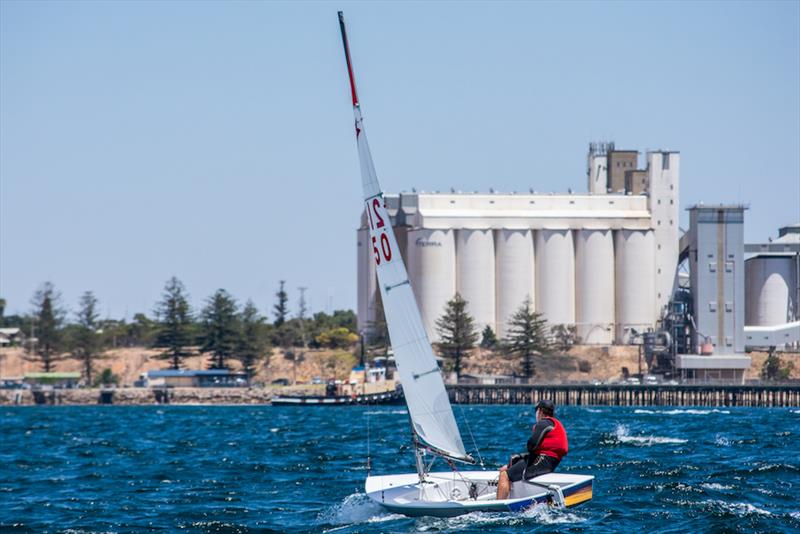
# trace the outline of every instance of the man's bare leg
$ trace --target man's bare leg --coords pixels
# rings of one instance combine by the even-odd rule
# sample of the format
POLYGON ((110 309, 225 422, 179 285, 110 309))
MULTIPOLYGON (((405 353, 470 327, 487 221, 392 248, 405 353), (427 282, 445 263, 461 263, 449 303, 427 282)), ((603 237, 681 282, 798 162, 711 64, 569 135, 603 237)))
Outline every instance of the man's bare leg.
POLYGON ((510 492, 511 483, 507 473, 507 466, 500 467, 500 469, 496 499, 499 500, 507 499, 510 492))

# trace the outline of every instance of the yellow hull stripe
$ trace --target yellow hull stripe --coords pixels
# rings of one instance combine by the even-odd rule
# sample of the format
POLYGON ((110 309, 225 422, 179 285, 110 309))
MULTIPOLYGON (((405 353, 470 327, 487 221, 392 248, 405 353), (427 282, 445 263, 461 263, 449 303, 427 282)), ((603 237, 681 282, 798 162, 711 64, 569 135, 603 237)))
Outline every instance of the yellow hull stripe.
POLYGON ((592 486, 590 485, 568 496, 565 496, 565 502, 566 506, 573 506, 592 499, 592 486))

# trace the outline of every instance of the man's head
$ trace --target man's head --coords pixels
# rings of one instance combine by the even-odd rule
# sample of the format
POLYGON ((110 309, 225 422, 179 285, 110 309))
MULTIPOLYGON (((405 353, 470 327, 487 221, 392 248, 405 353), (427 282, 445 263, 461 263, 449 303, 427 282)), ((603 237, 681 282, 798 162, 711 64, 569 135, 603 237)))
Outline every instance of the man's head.
POLYGON ((555 412, 555 404, 551 400, 547 399, 543 399, 537 403, 536 408, 536 415, 537 421, 545 417, 550 417, 554 416, 555 412))

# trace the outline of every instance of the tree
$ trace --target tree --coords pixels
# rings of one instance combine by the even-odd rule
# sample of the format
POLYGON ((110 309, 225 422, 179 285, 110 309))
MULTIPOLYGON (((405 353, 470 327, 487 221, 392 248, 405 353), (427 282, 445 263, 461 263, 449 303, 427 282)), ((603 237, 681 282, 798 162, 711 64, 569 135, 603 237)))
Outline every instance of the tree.
POLYGON ((281 280, 278 292, 276 293, 277 301, 273 308, 275 317, 274 325, 279 328, 285 323, 288 315, 288 295, 284 288, 285 286, 285 280, 281 280))
POLYGON ((120 382, 120 377, 113 373, 112 369, 106 367, 96 378, 93 384, 96 387, 106 385, 111 385, 113 384, 118 386, 120 382))
POLYGON ((497 346, 498 340, 494 331, 488 323, 482 332, 480 345, 482 348, 489 349, 495 348, 497 346))
POLYGON ((440 338, 438 345, 440 352, 444 358, 452 359, 456 376, 460 377, 462 360, 475 345, 478 339, 479 335, 475 328, 473 318, 466 312, 467 302, 457 293, 446 305, 444 314, 435 322, 440 338))
POLYGON ((782 360, 777 354, 774 347, 770 347, 769 354, 761 368, 761 378, 764 380, 787 380, 794 368, 794 362, 789 362, 784 365, 782 360))
POLYGON ((356 318, 355 313, 351 310, 335 310, 332 315, 322 312, 315 313, 311 319, 305 322, 305 331, 309 340, 308 345, 313 348, 321 348, 321 346, 316 340, 319 335, 329 330, 336 328, 344 328, 351 332, 356 333, 356 318))
POLYGON ((223 289, 219 289, 210 297, 201 313, 201 332, 202 344, 199 352, 211 354, 209 369, 227 369, 227 361, 233 357, 239 340, 238 307, 234 298, 223 289))
POLYGON ((343 327, 338 327, 320 333, 316 338, 317 343, 321 346, 335 349, 338 348, 346 348, 351 346, 357 342, 359 338, 358 335, 343 327))
POLYGON ((80 297, 80 308, 77 314, 77 320, 70 343, 72 356, 81 362, 86 380, 86 384, 93 385, 92 377, 95 361, 104 357, 101 335, 98 331, 98 325, 97 300, 91 291, 87 291, 80 297))
POLYGON ((28 347, 29 355, 26 359, 40 362, 45 372, 51 372, 55 362, 66 358, 63 352, 64 341, 61 329, 65 314, 60 304, 60 295, 55 289, 51 282, 45 282, 35 293, 31 303, 34 305, 32 332, 30 343, 28 347))
POLYGON ((572 346, 578 342, 577 330, 576 325, 557 324, 559 325, 553 325, 550 330, 552 337, 556 344, 557 348, 561 351, 568 351, 572 346))
POLYGON ((541 313, 533 311, 531 299, 527 297, 518 310, 514 313, 509 321, 507 335, 503 343, 506 354, 515 355, 522 358, 524 377, 529 378, 536 374, 533 358, 534 354, 547 352, 550 348, 547 333, 547 324, 541 313))
POLYGON ((157 357, 171 361, 171 368, 176 370, 180 368, 183 359, 194 354, 189 348, 193 340, 193 327, 191 310, 183 284, 174 275, 166 284, 162 297, 162 301, 158 304, 156 313, 159 318, 159 327, 155 342, 156 347, 166 349, 157 357))
POLYGON ((269 363, 269 347, 264 335, 264 320, 258 313, 257 309, 252 301, 248 301, 241 312, 239 321, 240 327, 240 332, 235 354, 235 358, 240 362, 247 376, 248 384, 256 372, 260 362, 269 363))
POLYGON ((133 320, 128 326, 128 344, 135 346, 148 346, 152 343, 158 332, 158 323, 150 319, 143 313, 135 313, 133 320))

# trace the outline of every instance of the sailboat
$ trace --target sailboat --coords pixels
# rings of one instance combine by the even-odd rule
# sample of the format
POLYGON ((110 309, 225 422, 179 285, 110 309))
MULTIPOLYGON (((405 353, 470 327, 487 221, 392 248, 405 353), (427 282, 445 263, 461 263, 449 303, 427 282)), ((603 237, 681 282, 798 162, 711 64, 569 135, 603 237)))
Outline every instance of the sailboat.
POLYGON ((445 387, 444 382, 424 326, 384 201, 365 133, 343 14, 338 12, 350 85, 365 207, 370 231, 370 240, 390 339, 411 422, 411 437, 416 464, 416 473, 368 476, 365 484, 366 496, 390 511, 411 516, 454 516, 477 511, 508 512, 520 511, 539 503, 547 503, 559 506, 572 506, 591 499, 593 477, 586 475, 551 473, 526 481, 513 483, 508 499, 496 500, 498 471, 484 470, 461 470, 459 466, 477 465, 476 460, 465 449, 445 387), (448 471, 432 471, 433 465, 439 458, 450 467, 448 471))

